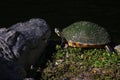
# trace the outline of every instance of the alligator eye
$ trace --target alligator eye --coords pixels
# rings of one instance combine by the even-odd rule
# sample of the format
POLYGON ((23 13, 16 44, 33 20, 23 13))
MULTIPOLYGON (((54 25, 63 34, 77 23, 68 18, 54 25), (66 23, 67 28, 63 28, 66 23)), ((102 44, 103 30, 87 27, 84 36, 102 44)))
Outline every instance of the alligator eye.
POLYGON ((48 41, 46 40, 48 39, 44 38, 41 40, 44 41, 46 43, 48 41))
POLYGON ((45 38, 41 39, 44 41, 47 39, 45 38))

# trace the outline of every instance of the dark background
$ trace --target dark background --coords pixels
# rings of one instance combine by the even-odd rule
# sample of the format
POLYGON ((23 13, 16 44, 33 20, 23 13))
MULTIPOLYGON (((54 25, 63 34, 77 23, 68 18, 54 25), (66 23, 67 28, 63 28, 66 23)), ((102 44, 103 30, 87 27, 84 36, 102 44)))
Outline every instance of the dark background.
POLYGON ((118 42, 120 38, 119 39, 120 31, 119 33, 120 27, 120 5, 119 0, 115 1, 116 0, 62 0, 33 0, 15 1, 9 0, 11 1, 7 1, 3 0, 5 1, 0 1, 0 26, 3 27, 8 27, 16 23, 21 21, 25 21, 31 18, 42 18, 46 20, 52 29, 52 31, 54 27, 60 27, 62 28, 67 26, 72 23, 76 21, 84 20, 93 22, 98 24, 106 28, 110 33, 116 42, 118 42))

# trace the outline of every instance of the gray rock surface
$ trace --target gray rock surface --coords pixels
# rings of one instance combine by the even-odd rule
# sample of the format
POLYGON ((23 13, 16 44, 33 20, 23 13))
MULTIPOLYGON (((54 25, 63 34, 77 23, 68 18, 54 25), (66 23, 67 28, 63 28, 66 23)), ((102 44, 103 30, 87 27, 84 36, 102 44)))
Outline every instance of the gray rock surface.
POLYGON ((11 26, 12 27, 5 29, 7 28, 1 28, 0 31, 0 80, 23 80, 24 78, 28 80, 32 80, 32 78, 25 78, 26 72, 24 69, 26 66, 31 66, 29 65, 35 64, 35 63, 42 53, 45 48, 46 44, 47 46, 47 41, 50 36, 50 32, 51 32, 49 27, 46 22, 42 19, 37 18, 35 19, 30 19, 30 20, 25 22, 21 22, 11 26))
POLYGON ((114 48, 119 54, 120 52, 120 43, 118 46, 117 44, 114 48))

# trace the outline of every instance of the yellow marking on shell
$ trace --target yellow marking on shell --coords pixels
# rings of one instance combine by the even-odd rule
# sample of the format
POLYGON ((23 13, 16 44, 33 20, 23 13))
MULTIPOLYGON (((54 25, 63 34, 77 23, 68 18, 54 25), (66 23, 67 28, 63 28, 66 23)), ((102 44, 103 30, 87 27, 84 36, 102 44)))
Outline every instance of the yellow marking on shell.
POLYGON ((74 47, 73 43, 70 39, 70 41, 68 41, 68 45, 74 47))
POLYGON ((80 42, 76 42, 75 45, 76 47, 80 47, 81 46, 80 42))
POLYGON ((80 42, 72 43, 74 42, 70 41, 68 43, 69 46, 74 47, 81 47, 81 46, 80 42))
POLYGON ((104 45, 90 44, 86 43, 81 44, 80 42, 73 42, 70 40, 69 42, 68 40, 68 45, 72 47, 76 47, 87 48, 102 48, 104 45))

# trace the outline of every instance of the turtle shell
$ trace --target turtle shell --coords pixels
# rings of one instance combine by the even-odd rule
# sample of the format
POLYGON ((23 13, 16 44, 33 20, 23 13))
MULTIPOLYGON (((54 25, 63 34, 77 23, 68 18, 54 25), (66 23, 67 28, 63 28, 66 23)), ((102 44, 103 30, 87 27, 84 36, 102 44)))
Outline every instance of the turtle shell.
POLYGON ((110 43, 110 37, 107 31, 102 27, 94 23, 85 21, 79 21, 81 22, 76 22, 67 27, 63 29, 62 34, 63 32, 63 35, 68 42, 72 43, 76 43, 80 45, 80 44, 83 45, 81 44, 86 45, 104 45, 110 43))

